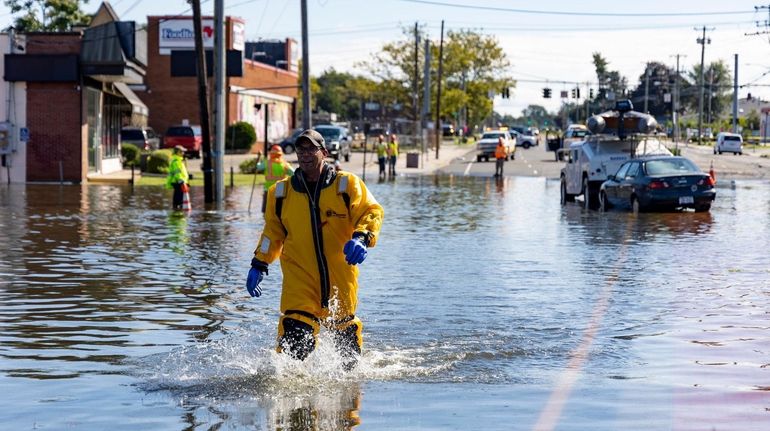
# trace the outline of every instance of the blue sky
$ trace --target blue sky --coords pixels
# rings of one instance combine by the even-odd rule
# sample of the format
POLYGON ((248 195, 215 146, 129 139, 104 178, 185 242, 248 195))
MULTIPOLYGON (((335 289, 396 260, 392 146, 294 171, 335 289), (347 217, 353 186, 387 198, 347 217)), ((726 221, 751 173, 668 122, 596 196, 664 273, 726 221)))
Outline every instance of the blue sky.
MULTIPOLYGON (((700 61, 700 45, 695 41, 701 34, 694 28, 706 25, 711 43, 706 45, 705 62, 723 59, 732 67, 734 54, 739 54, 739 83, 753 85, 739 90, 741 98, 750 92, 755 96, 770 100, 770 72, 770 42, 770 35, 749 36, 745 34, 770 29, 756 25, 770 19, 767 9, 755 10, 761 3, 750 1, 669 1, 649 0, 631 3, 615 1, 581 1, 423 0, 308 0, 309 13, 311 73, 316 75, 329 68, 357 73, 355 63, 368 57, 385 43, 402 38, 401 28, 418 22, 425 26, 431 38, 438 40, 442 18, 446 29, 470 28, 495 36, 505 50, 511 63, 510 74, 520 81, 508 100, 496 99, 496 110, 516 114, 529 104, 540 104, 553 111, 560 106, 559 91, 574 86, 563 82, 595 81, 595 73, 591 60, 591 52, 600 52, 609 61, 611 70, 619 70, 632 84, 636 84, 646 61, 658 61, 674 66, 676 54, 681 54, 680 68, 688 70, 700 61), (542 100, 541 89, 545 86, 552 87, 557 98, 542 100), (523 80, 539 81, 548 80, 548 84, 523 80)), ((245 19, 247 40, 292 37, 300 41, 300 0, 225 0, 226 13, 245 19)), ((192 14, 186 0, 115 0, 110 3, 121 18, 144 23, 148 15, 192 14)), ((5 6, 0 6, 0 19, 4 27, 13 20, 5 6)), ((212 14, 214 0, 203 0, 203 14, 212 14)), ((83 8, 93 13, 101 3, 93 0, 83 8)))

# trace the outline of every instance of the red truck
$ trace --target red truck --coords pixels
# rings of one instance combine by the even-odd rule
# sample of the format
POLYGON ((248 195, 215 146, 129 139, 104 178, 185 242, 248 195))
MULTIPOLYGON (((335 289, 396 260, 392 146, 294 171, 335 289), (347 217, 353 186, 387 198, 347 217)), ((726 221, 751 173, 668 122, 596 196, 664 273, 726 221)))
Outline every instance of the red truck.
POLYGON ((163 142, 164 148, 173 148, 178 145, 185 148, 187 157, 192 158, 200 158, 201 154, 202 140, 201 127, 197 125, 179 125, 169 127, 164 137, 163 142))

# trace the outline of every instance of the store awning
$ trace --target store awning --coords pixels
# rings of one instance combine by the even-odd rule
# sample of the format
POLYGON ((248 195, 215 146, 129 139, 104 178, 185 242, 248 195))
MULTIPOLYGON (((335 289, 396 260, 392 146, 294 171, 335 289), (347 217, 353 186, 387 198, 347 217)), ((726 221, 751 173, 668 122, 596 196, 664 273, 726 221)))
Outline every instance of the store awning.
POLYGON ((132 113, 144 116, 149 116, 149 111, 147 107, 139 98, 125 83, 119 82, 115 82, 114 85, 115 89, 119 91, 129 102, 132 106, 132 113))

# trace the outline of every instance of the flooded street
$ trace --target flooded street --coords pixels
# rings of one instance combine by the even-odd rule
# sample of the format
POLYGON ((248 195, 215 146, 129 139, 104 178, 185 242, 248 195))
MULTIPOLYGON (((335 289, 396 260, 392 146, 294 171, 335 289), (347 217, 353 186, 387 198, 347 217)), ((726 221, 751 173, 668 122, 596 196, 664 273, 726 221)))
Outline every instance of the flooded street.
POLYGON ((751 180, 720 183, 711 213, 601 213, 559 204, 559 182, 537 177, 436 177, 400 177, 394 182, 368 184, 386 212, 379 241, 361 268, 359 316, 364 324, 364 357, 353 373, 342 372, 332 346, 322 335, 319 349, 301 364, 274 353, 281 278, 278 262, 272 265, 260 299, 250 298, 243 285, 262 224, 260 189, 248 213, 250 187, 235 188, 221 211, 204 211, 202 189, 193 189, 192 214, 170 213, 170 192, 151 187, 27 185, 0 188, 0 383, 5 394, 0 413, 5 429, 84 430, 198 430, 221 429, 300 430, 380 429, 599 430, 765 430, 770 428, 770 274, 766 245, 770 244, 770 195, 767 182, 751 180))

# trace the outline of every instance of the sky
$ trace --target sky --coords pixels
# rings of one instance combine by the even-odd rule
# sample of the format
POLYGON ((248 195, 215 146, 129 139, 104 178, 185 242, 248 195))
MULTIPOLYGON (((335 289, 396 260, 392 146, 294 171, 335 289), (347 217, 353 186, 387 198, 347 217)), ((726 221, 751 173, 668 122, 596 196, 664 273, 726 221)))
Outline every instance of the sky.
MULTIPOLYGON (((355 64, 368 58, 385 44, 404 38, 402 28, 423 25, 430 39, 438 41, 442 19, 446 30, 469 29, 496 37, 511 62, 508 72, 517 82, 510 99, 495 98, 495 110, 503 114, 519 115, 522 109, 533 103, 555 112, 562 103, 561 90, 570 90, 578 81, 585 96, 586 82, 597 81, 591 53, 598 52, 609 62, 609 70, 617 70, 635 87, 648 61, 657 61, 675 67, 678 53, 681 70, 687 71, 700 62, 702 28, 706 26, 705 64, 722 59, 733 69, 734 55, 738 54, 739 97, 753 96, 770 101, 770 34, 749 35, 753 33, 769 31, 770 4, 741 0, 726 1, 703 0, 649 0, 632 2, 585 0, 581 1, 444 0, 308 0, 310 72, 316 76, 329 68, 359 74, 365 73, 355 64), (542 99, 542 87, 553 88, 554 99, 542 99)), ((225 13, 245 19, 247 40, 294 38, 301 42, 300 0, 225 0, 225 13)), ((145 23, 148 15, 192 15, 187 0, 115 0, 110 3, 121 19, 145 23)), ((14 18, 3 4, 0 8, 0 23, 5 29, 14 18)), ((213 14, 214 0, 202 0, 202 13, 213 14)), ((100 2, 92 0, 82 8, 91 14, 98 9, 100 2)))

